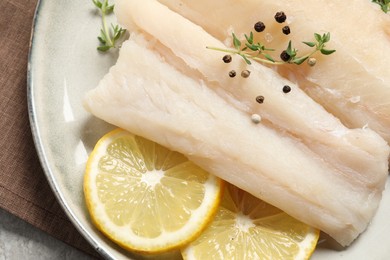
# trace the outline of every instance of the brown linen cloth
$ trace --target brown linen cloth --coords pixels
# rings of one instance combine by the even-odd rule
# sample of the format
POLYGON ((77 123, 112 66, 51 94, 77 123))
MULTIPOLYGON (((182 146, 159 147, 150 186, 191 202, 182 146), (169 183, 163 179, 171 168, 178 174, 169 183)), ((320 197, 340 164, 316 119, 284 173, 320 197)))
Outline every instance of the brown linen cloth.
POLYGON ((27 106, 27 85, 26 81, 28 53, 32 22, 37 0, 0 0, 0 136, 0 207, 19 217, 55 237, 95 257, 99 257, 96 252, 76 230, 57 202, 47 182, 39 162, 32 138, 29 122, 27 106))

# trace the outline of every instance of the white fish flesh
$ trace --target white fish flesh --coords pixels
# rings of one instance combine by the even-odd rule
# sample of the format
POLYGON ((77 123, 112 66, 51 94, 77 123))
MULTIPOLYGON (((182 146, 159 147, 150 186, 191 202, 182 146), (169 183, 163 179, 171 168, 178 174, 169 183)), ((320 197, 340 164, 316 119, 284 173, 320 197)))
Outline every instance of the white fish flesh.
MULTIPOLYGON (((92 113, 108 122, 150 139, 186 155, 193 161, 205 169, 265 200, 279 207, 294 216, 321 229, 335 237, 343 244, 349 244, 358 234, 364 230, 375 212, 381 197, 383 181, 368 182, 360 181, 353 171, 347 176, 321 158, 292 136, 281 133, 270 126, 262 124, 253 124, 247 114, 232 107, 204 84, 187 77, 168 64, 154 52, 131 40, 123 44, 117 64, 110 69, 97 88, 88 93, 85 99, 85 107, 92 113)), ((384 171, 376 173, 384 179, 386 174, 384 171)), ((380 148, 387 151, 385 146, 380 148)))
POLYGON ((162 3, 202 27, 221 41, 232 42, 231 35, 233 31, 242 38, 244 33, 249 34, 253 29, 253 25, 258 21, 263 21, 267 28, 261 33, 255 33, 255 42, 260 41, 269 47, 276 48, 276 56, 287 47, 288 40, 292 40, 294 46, 298 48, 300 54, 309 50, 301 42, 314 40, 313 34, 330 32, 331 40, 327 45, 327 49, 336 49, 335 53, 329 56, 316 55, 317 63, 315 67, 311 68, 307 65, 278 67, 277 70, 286 77, 291 77, 315 100, 336 116, 347 126, 353 128, 359 128, 367 126, 379 133, 385 139, 390 143, 390 76, 389 69, 390 53, 388 49, 390 45, 390 16, 381 11, 378 5, 366 0, 348 1, 315 1, 299 0, 295 1, 283 0, 278 1, 266 0, 248 0, 244 2, 232 0, 199 1, 183 0, 158 0, 162 3), (287 15, 287 23, 279 24, 274 21, 274 14, 279 11, 284 11, 287 15), (281 28, 288 24, 292 32, 287 36, 281 32, 281 28))
MULTIPOLYGON (((359 173, 359 177, 363 180, 377 180, 378 175, 372 172, 371 167, 377 167, 378 163, 365 157, 365 153, 378 154, 379 158, 383 155, 383 150, 378 150, 376 144, 383 144, 383 140, 371 131, 357 129, 351 130, 342 125, 338 119, 328 113, 291 82, 278 76, 274 71, 259 64, 253 64, 252 68, 253 72, 250 78, 233 80, 227 76, 229 70, 239 68, 246 65, 240 60, 234 60, 228 65, 224 64, 219 53, 206 50, 205 46, 225 47, 222 43, 207 33, 201 28, 155 1, 146 1, 141 4, 136 1, 118 1, 116 14, 120 22, 128 28, 135 30, 137 26, 166 46, 177 56, 186 62, 192 68, 199 71, 211 83, 218 82, 222 88, 218 93, 223 91, 231 93, 237 101, 232 104, 243 103, 239 108, 251 114, 257 113, 274 125, 300 139, 314 151, 322 155, 329 162, 342 169, 347 166, 359 173), (286 83, 294 89, 287 95, 280 90, 286 83), (266 100, 261 106, 254 99, 260 94, 265 96, 266 100), (165 19, 149 19, 146 17, 160 17, 165 19)), ((382 169, 387 169, 387 163, 381 165, 382 169)))
MULTIPOLYGON (((222 43, 207 33, 201 28, 155 1, 148 1, 140 3, 139 1, 118 1, 117 6, 117 19, 128 28, 138 28, 157 39, 161 43, 171 50, 175 55, 187 63, 189 67, 200 72, 209 83, 217 82, 226 91, 232 94, 237 101, 245 104, 249 108, 246 112, 259 114, 277 128, 299 139, 314 153, 320 155, 322 159, 339 171, 339 174, 350 180, 352 175, 357 180, 373 188, 383 186, 387 171, 387 163, 385 159, 388 155, 388 148, 383 140, 373 132, 359 129, 351 130, 343 126, 338 119, 329 114, 292 83, 280 77, 271 70, 259 64, 253 64, 252 69, 254 73, 250 78, 233 81, 228 76, 222 77, 232 68, 240 68, 244 63, 237 60, 230 63, 228 69, 220 60, 220 54, 206 51, 204 46, 224 47, 222 43), (264 95, 268 100, 260 106, 255 102, 255 98, 259 93, 264 95), (280 90, 284 84, 288 84, 295 90, 286 95, 280 90), (148 19, 148 17, 159 17, 162 19, 148 19), (367 153, 374 155, 379 155, 368 158, 367 153)), ((335 237, 342 244, 347 244, 351 241, 343 241, 335 237)), ((290 211, 292 215, 297 214, 290 211)))
MULTIPOLYGON (((293 83, 283 79, 272 70, 259 64, 253 66, 253 74, 249 79, 235 81, 223 76, 230 69, 221 66, 220 55, 204 50, 210 44, 217 47, 223 44, 205 32, 199 27, 154 1, 116 1, 116 13, 121 23, 132 30, 140 29, 153 36, 172 52, 157 53, 163 47, 149 46, 152 50, 140 46, 148 45, 133 34, 133 39, 123 45, 117 63, 94 90, 87 95, 85 102, 87 109, 100 118, 187 155, 194 162, 209 171, 262 199, 278 207, 295 217, 328 233, 343 245, 348 245, 364 230, 375 213, 380 200, 387 174, 387 160, 389 149, 385 141, 369 129, 348 129, 311 99, 293 83), (258 125, 251 123, 250 115, 257 112, 266 120, 258 125), (187 69, 175 68, 175 54, 189 65, 187 69), (196 70, 203 76, 202 81, 182 72, 196 70), (289 84, 294 90, 286 96, 280 89, 285 84, 289 84), (266 97, 264 104, 259 105, 254 100, 259 93, 266 97), (232 95, 233 102, 221 99, 221 92, 232 95)), ((244 65, 236 61, 229 65, 239 67, 244 65)))
POLYGON ((230 69, 245 68, 245 64, 240 60, 233 60, 228 66, 222 62, 220 53, 204 49, 206 46, 225 47, 222 43, 194 24, 155 1, 148 1, 141 4, 134 1, 119 1, 117 4, 118 8, 116 14, 119 21, 128 28, 135 31, 137 25, 166 46, 177 56, 186 62, 192 68, 199 71, 209 82, 218 82, 224 90, 230 93, 243 104, 239 108, 245 108, 248 113, 252 114, 256 113, 278 127, 282 128, 301 139, 319 153, 326 152, 328 160, 336 160, 336 166, 341 159, 350 167, 361 173, 361 178, 375 178, 367 165, 375 166, 376 162, 369 160, 364 160, 365 156, 363 155, 352 157, 351 151, 358 153, 362 151, 376 154, 377 150, 370 144, 383 141, 377 135, 371 132, 356 130, 352 131, 341 124, 338 119, 332 116, 291 82, 278 76, 275 72, 268 68, 259 64, 253 64, 251 68, 254 72, 249 78, 233 80, 227 76, 230 69), (287 84, 293 88, 292 92, 287 95, 280 90, 287 84), (260 106, 255 100, 258 95, 263 95, 267 100, 260 106), (165 17, 161 19, 148 19, 148 17, 161 17, 165 17))

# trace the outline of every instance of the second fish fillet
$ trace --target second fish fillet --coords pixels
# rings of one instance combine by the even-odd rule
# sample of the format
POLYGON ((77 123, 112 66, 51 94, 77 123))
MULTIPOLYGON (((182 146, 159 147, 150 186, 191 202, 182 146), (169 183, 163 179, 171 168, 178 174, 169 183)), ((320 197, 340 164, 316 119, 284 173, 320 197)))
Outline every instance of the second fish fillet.
POLYGON ((337 50, 334 54, 327 56, 316 54, 317 63, 313 68, 305 64, 298 66, 294 65, 280 66, 275 69, 286 77, 290 77, 315 100, 336 116, 347 126, 353 128, 360 128, 367 126, 379 133, 383 138, 390 142, 390 78, 389 67, 390 53, 387 51, 390 45, 390 16, 382 12, 378 5, 366 0, 358 0, 351 2, 344 1, 282 0, 248 0, 244 1, 228 0, 203 1, 179 0, 158 0, 171 9, 204 28, 208 32, 222 41, 227 41, 231 44, 231 33, 235 32, 242 40, 244 33, 254 32, 254 42, 260 41, 269 48, 274 48, 278 50, 273 54, 278 58, 279 53, 287 47, 288 41, 292 40, 293 46, 298 48, 300 55, 311 51, 301 41, 314 41, 313 34, 329 32, 332 40, 327 44, 327 48, 337 50), (281 24, 276 23, 274 16, 277 11, 284 11, 287 16, 286 22, 281 24), (267 26, 261 34, 254 31, 253 25, 260 20, 267 26), (282 34, 282 27, 287 25, 291 28, 291 33, 287 35, 282 34))

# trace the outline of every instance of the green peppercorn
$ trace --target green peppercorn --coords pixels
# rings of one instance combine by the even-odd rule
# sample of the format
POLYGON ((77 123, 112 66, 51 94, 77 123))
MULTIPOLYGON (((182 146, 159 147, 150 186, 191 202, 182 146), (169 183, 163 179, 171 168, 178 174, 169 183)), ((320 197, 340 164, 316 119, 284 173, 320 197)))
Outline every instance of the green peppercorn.
POLYGON ((261 32, 265 30, 265 28, 266 28, 264 23, 260 21, 258 22, 254 25, 254 28, 256 32, 261 32))
POLYGON ((256 98, 256 102, 258 102, 260 104, 264 103, 264 98, 265 100, 264 96, 257 96, 256 98))
POLYGON ((291 30, 290 32, 290 27, 289 26, 285 26, 282 28, 282 32, 286 35, 290 34, 291 30))
POLYGON ((223 61, 226 63, 230 63, 232 60, 232 59, 231 55, 226 55, 223 57, 223 61))
POLYGON ((288 51, 283 51, 280 55, 280 57, 283 61, 288 62, 289 61, 291 57, 287 52, 288 51))
POLYGON ((284 12, 282 11, 278 12, 277 12, 274 17, 275 19, 278 23, 282 23, 285 22, 287 17, 286 16, 284 12))
POLYGON ((233 78, 234 77, 236 76, 236 72, 233 70, 232 69, 229 73, 229 77, 233 78))

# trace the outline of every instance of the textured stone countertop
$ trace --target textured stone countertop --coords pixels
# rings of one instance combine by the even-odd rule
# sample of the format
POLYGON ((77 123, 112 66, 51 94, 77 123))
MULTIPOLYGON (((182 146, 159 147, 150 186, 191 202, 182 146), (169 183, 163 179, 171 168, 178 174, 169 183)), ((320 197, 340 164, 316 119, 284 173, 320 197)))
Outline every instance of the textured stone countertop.
POLYGON ((53 259, 57 260, 67 259, 72 260, 77 259, 84 259, 88 260, 93 258, 86 254, 52 237, 20 219, 1 209, 0 210, 0 260, 38 260, 53 259))

